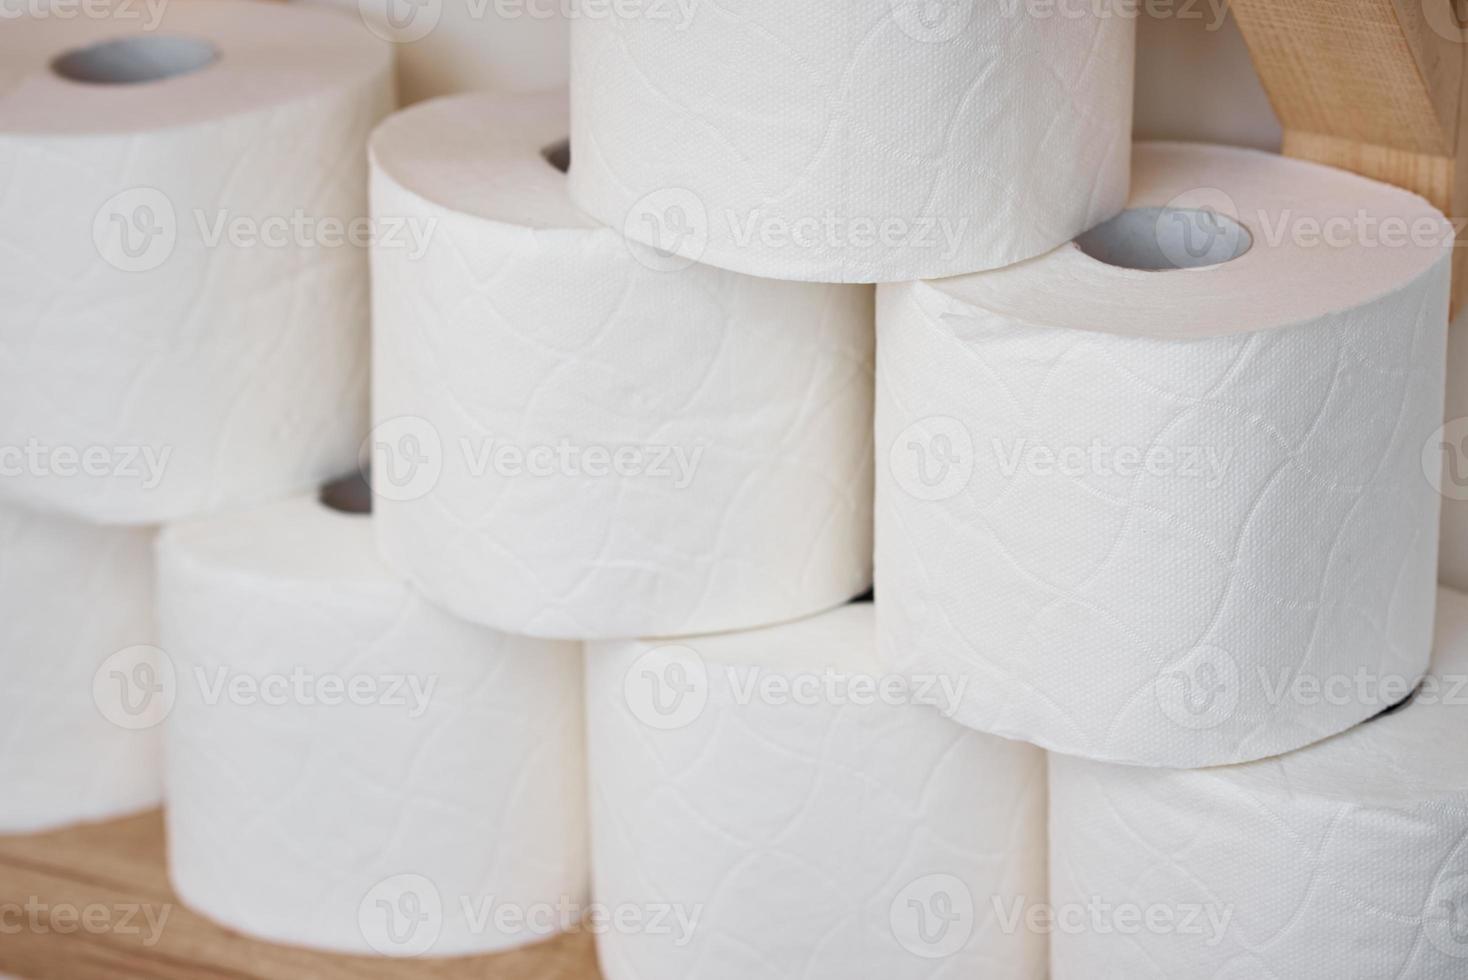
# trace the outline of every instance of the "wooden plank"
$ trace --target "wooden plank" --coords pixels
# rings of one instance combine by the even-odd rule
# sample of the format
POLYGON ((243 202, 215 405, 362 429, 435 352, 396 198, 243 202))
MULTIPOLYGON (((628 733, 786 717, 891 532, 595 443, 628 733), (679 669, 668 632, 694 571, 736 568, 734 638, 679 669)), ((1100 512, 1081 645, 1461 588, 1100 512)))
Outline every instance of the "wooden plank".
MULTIPOLYGON (((1449 156, 1454 154, 1464 45, 1438 34, 1422 9, 1409 0, 1234 0, 1231 7, 1284 130, 1333 137, 1343 141, 1430 155, 1449 156)), ((1422 6, 1440 2, 1446 9, 1451 0, 1422 0, 1422 6)))
POLYGON ((428 980, 598 980, 591 936, 580 933, 506 955, 442 960, 398 960, 328 955, 256 942, 219 926, 181 907, 166 878, 162 814, 155 812, 128 819, 42 835, 0 838, 0 973, 36 980, 138 980, 195 980, 206 977, 242 980, 287 977, 305 980, 387 980, 410 977, 428 980), (78 919, 83 910, 96 917, 88 928, 78 919))
POLYGON ((1348 138, 1312 132, 1285 129, 1281 150, 1285 155, 1330 165, 1412 190, 1426 198, 1446 213, 1451 213, 1455 199, 1456 169, 1454 156, 1423 153, 1382 145, 1354 141, 1348 138))

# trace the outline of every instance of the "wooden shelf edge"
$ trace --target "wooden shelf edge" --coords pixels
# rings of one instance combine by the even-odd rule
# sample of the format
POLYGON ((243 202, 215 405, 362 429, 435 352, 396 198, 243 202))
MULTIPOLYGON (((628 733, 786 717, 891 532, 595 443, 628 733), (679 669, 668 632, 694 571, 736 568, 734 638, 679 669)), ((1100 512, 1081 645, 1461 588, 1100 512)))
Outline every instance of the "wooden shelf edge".
POLYGON ((323 980, 387 980, 393 978, 528 980, 598 980, 592 936, 578 933, 512 953, 485 957, 402 960, 331 955, 261 943, 221 927, 181 906, 166 877, 163 821, 161 810, 120 820, 30 836, 0 836, 0 974, 35 980, 139 980, 195 980, 200 977, 323 980))

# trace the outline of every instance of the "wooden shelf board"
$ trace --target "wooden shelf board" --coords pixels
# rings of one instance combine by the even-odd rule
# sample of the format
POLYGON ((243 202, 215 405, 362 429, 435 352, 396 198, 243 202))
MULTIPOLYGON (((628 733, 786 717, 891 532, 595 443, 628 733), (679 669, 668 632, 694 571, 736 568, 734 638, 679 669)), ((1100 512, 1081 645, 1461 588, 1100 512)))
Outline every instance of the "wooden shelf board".
POLYGON ((226 929, 180 906, 166 876, 163 822, 160 810, 127 819, 32 836, 0 836, 0 910, 12 910, 0 917, 0 973, 32 980, 140 980, 291 978, 295 980, 383 980, 412 977, 416 980, 598 980, 592 937, 581 933, 504 955, 472 958, 401 960, 331 955, 261 943, 226 929), (38 902, 49 908, 144 907, 153 910, 154 920, 170 907, 159 940, 151 947, 145 942, 151 931, 140 913, 137 932, 37 929, 19 921, 14 910, 38 902))

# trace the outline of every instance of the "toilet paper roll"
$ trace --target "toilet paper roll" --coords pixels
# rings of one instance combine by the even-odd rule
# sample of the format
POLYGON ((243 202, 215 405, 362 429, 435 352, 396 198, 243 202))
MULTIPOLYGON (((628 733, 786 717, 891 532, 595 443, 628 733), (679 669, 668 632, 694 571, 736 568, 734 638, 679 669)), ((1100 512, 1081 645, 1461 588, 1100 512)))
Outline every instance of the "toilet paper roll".
POLYGON ((872 297, 870 288, 768 282, 697 265, 676 268, 575 211, 564 191, 565 121, 564 96, 471 96, 440 100, 402 112, 380 127, 372 142, 374 215, 425 230, 425 250, 374 248, 375 435, 378 542, 385 557, 433 599, 463 617, 521 634, 589 639, 715 631, 782 621, 838 605, 870 586, 872 297))
POLYGON ((1461 591, 1468 590, 1468 311, 1460 311, 1449 327, 1444 425, 1436 443, 1442 455, 1440 486, 1442 494, 1439 576, 1440 583, 1461 591))
POLYGON ((606 980, 742 980, 749 977, 800 977, 806 980, 1045 977, 1045 938, 1004 924, 1015 907, 1045 898, 1044 753, 959 727, 934 710, 950 695, 940 687, 881 676, 875 661, 873 607, 864 603, 765 630, 669 641, 625 641, 589 645, 586 656, 595 896, 607 914, 665 926, 611 930, 598 937, 600 958, 606 980))
POLYGON ((145 689, 132 687, 135 680, 146 680, 154 652, 152 529, 101 529, 0 504, 0 730, 0 834, 40 832, 73 823, 108 819, 156 807, 161 797, 162 743, 145 689))
POLYGON ((97 522, 148 524, 287 495, 351 466, 366 428, 368 294, 365 142, 372 125, 391 107, 390 49, 335 13, 274 4, 218 2, 123 9, 102 18, 38 17, 7 22, 0 44, 0 239, 7 251, 0 278, 0 498, 97 522))
POLYGON ((572 197, 586 211, 632 238, 716 266, 771 278, 842 282, 886 282, 951 275, 1004 266, 1049 250, 1119 211, 1126 201, 1131 127, 1135 16, 1114 0, 1103 0, 1060 16, 1035 16, 1021 4, 903 0, 854 6, 750 0, 737 5, 693 4, 676 22, 642 17, 580 17, 572 24, 572 197))
POLYGON ((379 564, 373 549, 369 518, 331 510, 310 497, 164 530, 159 543, 161 628, 177 695, 167 728, 168 824, 172 881, 185 904, 230 928, 271 941, 349 953, 446 956, 498 950, 539 939, 559 928, 558 910, 584 908, 587 871, 581 671, 578 646, 498 635, 441 613, 379 564))
POLYGON ((1051 886, 1058 919, 1051 944, 1055 980, 1196 977, 1409 977, 1419 980, 1459 979, 1468 969, 1468 770, 1461 748, 1468 734, 1468 596, 1443 593, 1433 671, 1413 700, 1394 712, 1306 749, 1276 759, 1200 771, 1136 769, 1055 756, 1051 760, 1051 886), (1123 933, 1114 928, 1124 909, 1131 923, 1123 933))
POLYGON ((564 89, 569 77, 569 26, 573 0, 425 0, 413 4, 400 0, 307 0, 338 9, 360 20, 367 30, 395 44, 399 96, 406 105, 437 96, 473 90, 528 92, 564 89))
POLYGON ((1138 144, 1133 208, 1077 243, 1009 269, 947 281, 882 287, 879 298, 877 567, 882 656, 895 668, 968 678, 960 722, 1063 752, 1118 762, 1189 767, 1251 760, 1296 748, 1368 718, 1376 708, 1365 703, 1288 704, 1277 693, 1302 677, 1320 684, 1361 669, 1420 676, 1427 666, 1434 595, 1438 502, 1421 457, 1441 416, 1450 234, 1441 216, 1418 197, 1345 173, 1252 151, 1181 144, 1138 144))

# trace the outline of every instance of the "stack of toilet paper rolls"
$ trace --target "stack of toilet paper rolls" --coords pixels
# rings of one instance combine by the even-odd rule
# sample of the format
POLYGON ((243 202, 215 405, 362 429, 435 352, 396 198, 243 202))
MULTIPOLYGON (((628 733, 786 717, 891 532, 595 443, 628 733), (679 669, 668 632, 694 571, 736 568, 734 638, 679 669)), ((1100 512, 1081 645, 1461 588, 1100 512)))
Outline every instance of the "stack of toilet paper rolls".
POLYGON ((610 916, 657 911, 666 928, 600 931, 601 967, 608 978, 789 974, 1044 977, 1044 938, 1000 924, 993 910, 1044 899, 1043 753, 953 724, 930 686, 887 675, 876 662, 876 610, 849 601, 871 585, 873 308, 869 283, 993 268, 1049 250, 1122 209, 1128 182, 1132 24, 1124 18, 971 18, 935 25, 905 4, 852 17, 761 1, 734 12, 699 8, 685 32, 652 21, 584 17, 574 22, 571 109, 560 96, 458 96, 407 109, 380 127, 371 145, 373 216, 436 228, 426 252, 374 247, 373 481, 379 553, 429 600, 467 620, 534 637, 585 639, 595 901, 610 916), (742 58, 737 72, 712 72, 733 38, 742 58), (1022 90, 1045 126, 1010 110, 1022 90), (737 76, 756 87, 719 93, 709 87, 737 76), (1082 175, 1069 162, 1079 156, 1097 163, 1082 175))
POLYGON ((331 15, 244 3, 170 6, 156 24, 136 17, 11 19, 0 39, 0 222, 12 247, 0 269, 0 560, 0 659, 11 682, 0 688, 0 831, 37 830, 148 809, 160 801, 164 663, 154 624, 152 539, 159 524, 297 492, 354 462, 366 412, 368 286, 363 251, 292 239, 265 242, 266 218, 304 213, 318 221, 364 215, 366 168, 359 155, 371 126, 391 109, 391 62, 384 44, 348 31, 331 15))
POLYGON ((1452 230, 1421 198, 1350 175, 1241 149, 1144 142, 1134 149, 1132 205, 1119 216, 1046 256, 987 274, 881 287, 878 302, 877 630, 883 663, 903 675, 960 678, 959 723, 1050 749, 1050 902, 1039 927, 1050 937, 1052 977, 1461 975, 1464 789, 1457 767, 1433 754, 1465 733, 1452 705, 1463 680, 1464 596, 1437 592, 1438 465, 1452 230))
MULTIPOLYGON (((446 956, 503 951, 603 917, 597 947, 607 979, 1061 977, 1317 972, 1323 935, 1340 974, 1366 954, 1374 972, 1449 977, 1461 955, 1463 792, 1432 753, 1460 733, 1429 693, 1461 676, 1468 598, 1435 592, 1438 454, 1451 230, 1420 198, 1345 174, 1241 150, 1130 142, 1134 23, 1118 3, 1064 16, 903 0, 856 12, 759 0, 659 17, 583 11, 571 25, 572 92, 437 98, 390 117, 393 39, 411 97, 477 82, 423 82, 464 34, 453 10, 443 31, 387 17, 225 1, 168 10, 162 27, 35 18, 0 40, 0 221, 28 243, 0 272, 0 439, 24 464, 0 479, 0 655, 20 682, 0 692, 0 776, 23 794, 0 799, 0 830, 30 830, 146 809, 159 798, 158 722, 167 728, 170 871, 182 900, 220 923, 270 941, 363 955, 446 956), (1072 930, 1062 908, 1186 910, 1208 937, 1177 929, 1116 949, 1093 922, 1072 930), (364 217, 371 254, 321 241, 322 222, 364 217), (1279 845, 1255 862, 1227 859, 1237 834, 1279 845), (1372 696, 1305 697, 1365 675, 1372 696), (1363 215, 1346 243, 1308 237, 1363 215)), ((540 88, 537 30, 495 35, 496 88, 540 88)))
POLYGON ((306 7, 221 3, 168 10, 163 23, 35 19, 8 33, 0 78, 0 167, 10 180, 0 213, 28 245, 0 276, 5 309, 0 438, 22 451, 24 465, 0 484, 0 601, 5 609, 6 711, 0 830, 36 830, 152 808, 166 785, 170 876, 185 903, 226 926, 271 941, 355 954, 454 955, 491 952, 546 938, 563 924, 526 915, 507 925, 496 902, 518 909, 584 909, 587 875, 580 654, 576 644, 502 635, 439 610, 376 559, 367 488, 326 479, 356 469, 368 426, 369 243, 414 230, 368 225, 367 136, 393 106, 391 49, 352 18, 306 7), (154 536, 159 564, 154 625, 154 536))
POLYGON ((1468 596, 1445 590, 1440 595, 1436 646, 1431 671, 1409 701, 1358 728, 1293 753, 1243 765, 1195 770, 1119 767, 1056 754, 1051 760, 1051 889, 1056 909, 1077 909, 1073 924, 1095 914, 1103 924, 1120 909, 1157 924, 1151 928, 1131 927, 1122 942, 1096 928, 1063 928, 1052 933, 1052 975, 1056 978, 1218 976, 1334 977, 1347 975, 1446 978, 1462 976, 1468 947, 1463 918, 1468 898, 1468 773, 1463 757, 1465 691, 1468 687, 1468 596))

